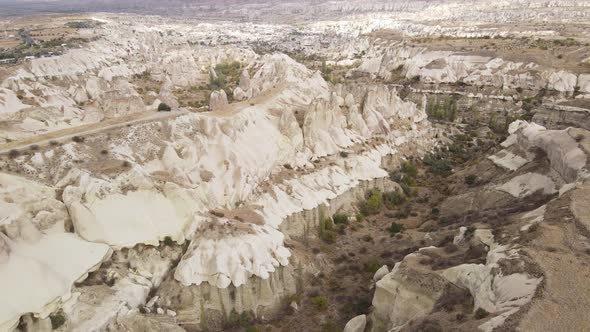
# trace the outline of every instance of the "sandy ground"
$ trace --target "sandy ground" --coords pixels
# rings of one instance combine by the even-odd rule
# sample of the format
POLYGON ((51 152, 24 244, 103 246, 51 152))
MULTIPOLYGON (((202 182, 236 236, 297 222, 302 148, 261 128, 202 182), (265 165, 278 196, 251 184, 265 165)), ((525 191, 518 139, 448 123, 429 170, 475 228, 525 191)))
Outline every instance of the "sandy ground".
MULTIPOLYGON (((538 263, 545 274, 545 286, 540 296, 533 301, 529 311, 524 316, 519 326, 521 331, 590 331, 590 319, 587 314, 590 303, 590 259, 587 251, 590 246, 590 241, 581 234, 587 232, 573 217, 569 211, 570 198, 565 196, 559 199, 561 206, 555 206, 556 210, 561 212, 540 226, 541 233, 526 251, 538 263)), ((572 196, 572 206, 578 205, 585 219, 590 219, 590 186, 572 196)))

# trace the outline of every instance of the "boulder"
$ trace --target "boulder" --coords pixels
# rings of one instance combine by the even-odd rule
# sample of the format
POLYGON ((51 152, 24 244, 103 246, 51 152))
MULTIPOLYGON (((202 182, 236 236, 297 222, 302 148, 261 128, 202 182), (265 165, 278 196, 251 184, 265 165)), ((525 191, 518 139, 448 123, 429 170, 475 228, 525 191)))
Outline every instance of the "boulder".
POLYGON ((392 271, 377 282, 375 292, 372 303, 374 310, 371 315, 372 326, 371 331, 380 331, 399 330, 408 324, 411 320, 425 315, 432 311, 436 303, 442 295, 448 283, 444 278, 420 264, 419 260, 425 256, 418 252, 406 256, 404 260, 396 264, 392 271))
POLYGON ((238 101, 246 100, 247 99, 251 98, 252 94, 252 89, 245 91, 241 88, 240 87, 236 87, 233 92, 233 98, 238 101))
POLYGON ((571 73, 565 71, 553 72, 549 77, 548 84, 548 89, 557 91, 562 92, 573 92, 576 86, 577 80, 577 76, 571 73))
POLYGON ((345 326, 343 332, 364 332, 366 325, 367 322, 366 315, 363 314, 355 317, 350 320, 345 326))
POLYGON ((386 265, 384 265, 376 271, 373 277, 373 281, 376 282, 380 280, 387 274, 390 272, 388 266, 386 265))
POLYGON ((579 92, 584 93, 590 93, 590 74, 582 74, 578 76, 578 81, 577 85, 579 89, 579 92))

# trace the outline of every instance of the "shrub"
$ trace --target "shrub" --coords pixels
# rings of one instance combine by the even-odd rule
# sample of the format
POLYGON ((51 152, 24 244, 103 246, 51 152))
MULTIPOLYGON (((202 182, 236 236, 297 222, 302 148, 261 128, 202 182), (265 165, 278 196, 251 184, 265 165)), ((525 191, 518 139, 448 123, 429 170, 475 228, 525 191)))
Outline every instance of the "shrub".
POLYGON ((439 215, 440 211, 438 208, 435 207, 431 209, 431 214, 434 215, 439 215))
POLYGON ((217 78, 212 77, 211 75, 210 80, 209 89, 212 90, 218 90, 225 89, 225 88, 227 84, 225 76, 221 74, 217 74, 217 78))
POLYGON ((361 204, 361 213, 366 216, 371 215, 378 214, 383 205, 383 203, 381 191, 377 189, 372 189, 367 195, 366 201, 361 204))
POLYGON ((336 227, 335 228, 336 232, 343 235, 346 234, 346 224, 338 224, 334 226, 336 227))
POLYGON ((409 187, 415 185, 415 181, 414 178, 406 174, 401 179, 401 185, 405 185, 409 187))
POLYGON ((39 149, 39 146, 35 144, 34 144, 30 146, 30 149, 33 151, 35 151, 39 149))
POLYGON ((77 136, 73 136, 72 138, 72 142, 73 141, 77 143, 81 143, 84 142, 85 138, 83 137, 77 136))
POLYGON ((369 297, 363 297, 359 298, 355 298, 355 299, 350 305, 350 311, 355 314, 358 315, 363 314, 367 314, 369 311, 370 306, 371 308, 371 298, 369 297))
POLYGON ((227 76, 238 76, 241 74, 241 70, 240 70, 242 66, 240 62, 236 61, 232 61, 234 62, 229 62, 217 64, 215 68, 216 73, 221 74, 227 76))
POLYGON ((403 231, 403 225, 399 224, 395 222, 393 222, 389 228, 388 227, 388 232, 389 230, 390 234, 395 234, 399 233, 403 231))
POLYGON ((476 183, 477 177, 476 175, 471 174, 465 177, 465 183, 468 185, 472 185, 476 183))
POLYGON ((392 208, 401 204, 405 201, 405 196, 401 193, 397 191, 389 191, 391 192, 387 192, 383 193, 382 198, 384 203, 388 208, 392 208))
POLYGON ((59 311, 55 313, 50 315, 49 317, 51 322, 52 328, 52 329, 56 329, 60 327, 64 324, 66 319, 65 318, 64 313, 61 311, 59 311))
POLYGON ((367 272, 374 274, 381 266, 377 260, 376 259, 372 259, 370 260, 364 264, 364 271, 367 272))
POLYGON ((389 173, 389 179, 395 182, 399 182, 398 183, 402 181, 402 175, 395 171, 393 171, 389 173))
POLYGON ((348 156, 348 153, 344 151, 341 151, 340 153, 340 157, 345 158, 349 157, 348 156))
POLYGON ((164 111, 168 112, 171 111, 171 107, 164 103, 160 103, 158 107, 158 111, 161 112, 159 111, 164 111))
POLYGON ((252 321, 254 320, 254 316, 250 312, 244 311, 240 313, 238 321, 239 326, 240 326, 248 330, 248 328, 254 328, 253 332, 257 330, 252 326, 252 321))
POLYGON ((429 171, 435 174, 441 175, 448 174, 452 169, 451 164, 448 160, 444 159, 441 159, 431 155, 429 155, 424 158, 423 162, 428 166, 429 166, 429 171))
POLYGON ((402 172, 411 177, 416 177, 417 175, 417 169, 415 165, 411 162, 407 161, 402 164, 402 172))
POLYGON ((242 66, 240 62, 235 61, 233 62, 228 62, 217 64, 214 69, 217 77, 210 75, 209 90, 215 90, 226 89, 229 83, 236 81, 239 77, 241 73, 242 66))
POLYGON ((347 224, 348 222, 348 216, 343 214, 334 214, 332 218, 334 224, 347 224))
POLYGON ((316 296, 311 298, 311 302, 321 311, 323 311, 327 309, 329 305, 329 303, 326 297, 322 296, 316 296))
POLYGON ((171 246, 175 243, 174 242, 170 236, 166 236, 163 241, 165 246, 171 246))
POLYGON ((333 230, 334 229, 334 225, 331 219, 327 218, 322 218, 320 219, 319 228, 319 238, 330 245, 336 241, 337 233, 333 230))
POLYGON ((19 153, 19 151, 14 149, 13 149, 9 151, 9 156, 10 158, 14 158, 18 157, 19 153))
POLYGON ((579 134, 575 136, 576 143, 577 142, 579 142, 583 140, 584 139, 584 135, 583 134, 579 134))
POLYGON ((486 318, 489 314, 486 310, 482 308, 478 308, 475 312, 475 313, 474 317, 479 320, 480 319, 486 318))
POLYGON ((357 213, 356 216, 356 221, 360 222, 364 220, 364 215, 361 213, 357 213))
POLYGON ((400 185, 402 189, 402 190, 406 196, 411 196, 413 192, 411 187, 412 186, 404 182, 403 181, 400 185))

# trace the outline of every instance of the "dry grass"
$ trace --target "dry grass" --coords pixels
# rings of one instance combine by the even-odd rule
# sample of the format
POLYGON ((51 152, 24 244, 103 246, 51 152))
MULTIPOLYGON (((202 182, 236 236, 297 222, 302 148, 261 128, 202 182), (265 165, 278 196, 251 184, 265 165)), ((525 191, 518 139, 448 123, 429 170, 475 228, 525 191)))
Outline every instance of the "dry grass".
POLYGON ((0 49, 8 49, 13 48, 22 44, 22 42, 21 40, 9 39, 0 39, 0 49))

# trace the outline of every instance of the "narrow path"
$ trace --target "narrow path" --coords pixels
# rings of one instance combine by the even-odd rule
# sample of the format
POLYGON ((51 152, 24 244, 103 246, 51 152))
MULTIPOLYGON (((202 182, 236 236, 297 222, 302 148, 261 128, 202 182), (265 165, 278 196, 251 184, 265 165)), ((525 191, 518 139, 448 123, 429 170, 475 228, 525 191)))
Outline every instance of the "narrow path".
POLYGON ((36 136, 0 145, 0 154, 6 154, 13 150, 21 150, 29 148, 34 145, 40 146, 50 144, 51 141, 60 142, 71 139, 75 136, 83 136, 139 123, 160 120, 168 118, 174 118, 191 112, 185 110, 178 110, 169 112, 149 112, 135 113, 105 120, 97 123, 93 123, 59 130, 36 136))

